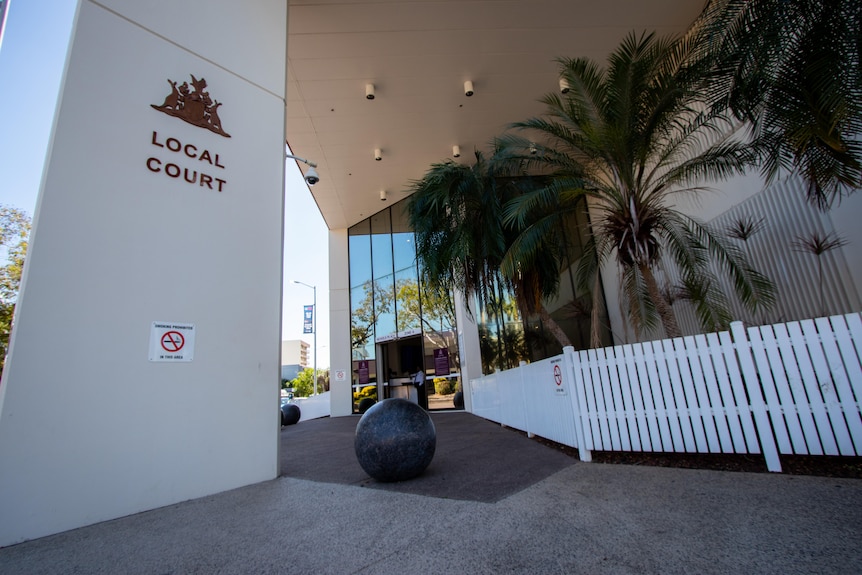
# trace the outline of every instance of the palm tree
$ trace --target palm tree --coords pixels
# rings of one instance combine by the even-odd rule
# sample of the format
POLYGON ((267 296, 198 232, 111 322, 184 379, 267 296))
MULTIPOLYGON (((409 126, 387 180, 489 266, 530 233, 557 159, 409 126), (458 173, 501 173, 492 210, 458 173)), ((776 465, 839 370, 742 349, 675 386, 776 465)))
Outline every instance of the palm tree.
MULTIPOLYGON (((671 306, 660 290, 655 274, 668 259, 676 264, 690 295, 699 299, 694 307, 704 327, 713 330, 725 315, 716 311, 724 305, 711 264, 730 276, 741 301, 750 308, 773 303, 773 285, 750 266, 742 252, 704 224, 674 208, 674 200, 683 194, 698 194, 701 180, 719 180, 743 171, 755 162, 757 150, 733 137, 732 122, 719 111, 706 108, 704 87, 708 62, 700 58, 695 37, 658 38, 653 34, 629 34, 611 56, 605 70, 587 58, 560 59, 561 73, 572 89, 563 97, 553 92, 542 99, 548 110, 543 116, 512 124, 512 128, 530 133, 531 138, 511 133, 500 138, 500 161, 518 161, 547 177, 547 184, 510 200, 504 221, 521 223, 523 231, 505 259, 514 263, 540 251, 553 221, 568 210, 583 209, 579 201, 588 198, 592 234, 591 257, 580 258, 581 281, 598 281, 598 268, 613 255, 621 270, 621 283, 629 317, 638 335, 661 324, 669 338, 681 335, 671 306)), ((598 289, 594 289, 594 311, 598 306, 598 289)))
POLYGON ((771 179, 782 171, 797 173, 807 182, 807 194, 810 201, 825 209, 838 198, 862 187, 862 146, 858 137, 862 131, 862 8, 860 0, 709 0, 696 26, 702 31, 703 45, 715 58, 715 75, 712 84, 716 105, 730 109, 738 119, 747 121, 754 136, 764 142, 762 172, 771 179))
POLYGON ((509 290, 514 294, 523 316, 537 313, 562 346, 572 345, 567 336, 542 305, 543 298, 556 293, 559 283, 559 268, 551 254, 528 258, 505 274, 499 265, 515 233, 503 227, 503 208, 509 197, 519 192, 512 174, 512 164, 498 171, 477 150, 475 164, 468 166, 449 161, 432 165, 423 178, 412 183, 408 209, 410 224, 416 236, 416 253, 421 265, 423 283, 426 289, 445 294, 454 289, 461 292, 467 302, 474 295, 484 302, 497 300, 500 291, 509 290))
POLYGON ((800 236, 792 244, 794 249, 800 252, 809 253, 817 257, 818 271, 819 303, 819 312, 821 316, 826 315, 823 293, 823 278, 822 261, 821 256, 828 252, 844 246, 848 243, 844 238, 833 233, 823 234, 816 230, 808 236, 800 236))

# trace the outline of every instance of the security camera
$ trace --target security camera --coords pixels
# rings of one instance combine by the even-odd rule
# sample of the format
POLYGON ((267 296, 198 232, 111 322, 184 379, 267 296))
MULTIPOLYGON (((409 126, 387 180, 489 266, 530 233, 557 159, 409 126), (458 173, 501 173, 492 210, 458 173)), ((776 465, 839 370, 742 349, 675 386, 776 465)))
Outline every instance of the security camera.
POLYGON ((467 80, 464 84, 465 96, 470 97, 474 94, 473 85, 472 81, 467 80))
POLYGON ((306 173, 304 177, 305 181, 309 186, 313 186, 319 182, 320 178, 316 171, 312 166, 306 173))

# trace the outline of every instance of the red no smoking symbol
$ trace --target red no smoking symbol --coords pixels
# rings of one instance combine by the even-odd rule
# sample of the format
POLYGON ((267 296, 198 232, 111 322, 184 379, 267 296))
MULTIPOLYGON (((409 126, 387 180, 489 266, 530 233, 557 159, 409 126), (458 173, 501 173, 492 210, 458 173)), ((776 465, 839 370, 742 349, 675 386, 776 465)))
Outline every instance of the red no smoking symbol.
POLYGON ((184 345, 184 337, 179 331, 168 331, 161 337, 161 346, 165 351, 173 353, 180 351, 184 345))
POLYGON ((555 384, 559 387, 562 383, 562 375, 561 370, 559 365, 555 365, 554 368, 554 376, 555 384))

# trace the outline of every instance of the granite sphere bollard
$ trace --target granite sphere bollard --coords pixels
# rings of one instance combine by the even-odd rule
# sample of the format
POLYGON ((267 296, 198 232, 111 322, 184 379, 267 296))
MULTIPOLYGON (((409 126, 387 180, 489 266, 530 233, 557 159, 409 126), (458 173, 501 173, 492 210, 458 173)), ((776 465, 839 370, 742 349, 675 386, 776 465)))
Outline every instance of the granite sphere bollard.
POLYGON ((453 397, 453 405, 455 409, 464 409, 464 400, 462 391, 457 391, 453 397))
POLYGON ((289 403, 281 406, 281 411, 282 415, 281 420, 282 425, 292 425, 298 423, 301 417, 301 411, 298 405, 289 403))
POLYGON ((433 458, 436 447, 436 430, 428 413, 417 404, 398 398, 390 398, 377 403, 368 409, 357 424, 354 443, 356 455, 360 465, 367 474, 381 482, 403 481, 420 475, 427 467, 433 458))
POLYGON ((361 400, 358 405, 357 409, 359 414, 364 414, 372 406, 376 403, 376 400, 366 397, 361 400))

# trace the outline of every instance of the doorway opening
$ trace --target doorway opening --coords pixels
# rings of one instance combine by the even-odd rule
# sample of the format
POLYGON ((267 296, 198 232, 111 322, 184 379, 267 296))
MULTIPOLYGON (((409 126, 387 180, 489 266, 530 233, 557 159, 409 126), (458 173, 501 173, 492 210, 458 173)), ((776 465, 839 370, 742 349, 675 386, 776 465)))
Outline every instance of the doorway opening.
POLYGON ((421 335, 376 343, 376 352, 378 372, 377 387, 377 397, 382 399, 391 398, 402 398, 417 403, 428 411, 456 409, 454 394, 460 383, 459 373, 450 373, 448 361, 448 349, 445 353, 435 348, 428 348, 421 335), (442 368, 441 356, 445 362, 445 369, 442 368))

